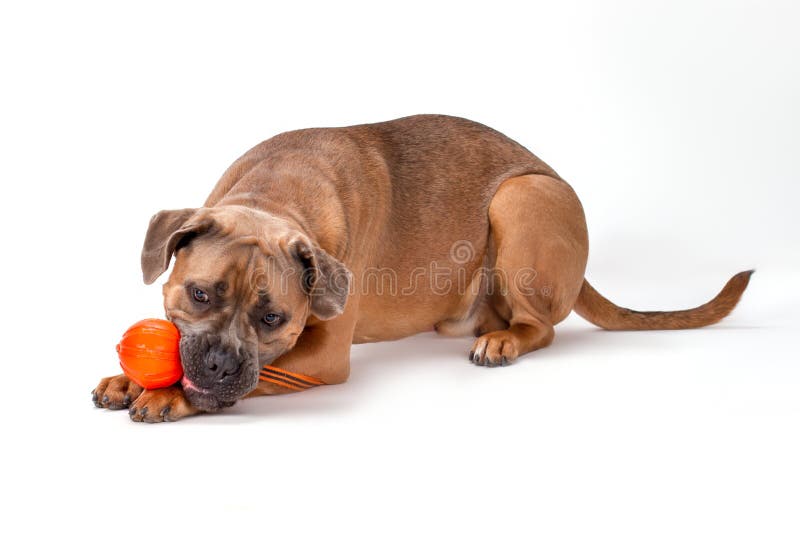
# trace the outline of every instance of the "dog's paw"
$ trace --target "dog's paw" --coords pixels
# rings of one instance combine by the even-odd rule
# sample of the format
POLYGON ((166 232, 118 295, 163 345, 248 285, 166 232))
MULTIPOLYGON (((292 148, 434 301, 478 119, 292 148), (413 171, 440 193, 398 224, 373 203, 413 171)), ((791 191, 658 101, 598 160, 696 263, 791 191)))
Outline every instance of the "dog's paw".
POLYGON ((144 389, 124 375, 120 374, 112 377, 103 378, 98 385, 92 392, 92 399, 96 407, 116 410, 126 408, 139 397, 144 389))
POLYGON ((151 423, 176 421, 184 417, 196 414, 201 411, 193 407, 185 397, 183 390, 179 385, 166 388, 151 390, 146 390, 134 401, 129 410, 130 419, 136 422, 146 422, 151 423))
POLYGON ((507 330, 499 330, 480 336, 475 342, 469 355, 469 360, 478 365, 492 367, 508 364, 516 360, 519 355, 515 336, 507 330))

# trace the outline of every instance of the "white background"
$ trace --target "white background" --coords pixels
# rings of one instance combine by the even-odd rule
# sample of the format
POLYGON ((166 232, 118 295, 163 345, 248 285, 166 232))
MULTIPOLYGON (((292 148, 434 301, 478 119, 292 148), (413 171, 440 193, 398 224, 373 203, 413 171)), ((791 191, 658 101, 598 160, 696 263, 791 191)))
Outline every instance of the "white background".
POLYGON ((33 531, 42 526, 74 526, 86 531, 233 530, 293 531, 797 532, 800 527, 800 364, 798 360, 798 164, 800 71, 797 2, 726 2, 413 2, 236 4, 21 2, 0 7, 0 178, 2 182, 3 319, 1 524, 4 531, 33 531), (734 271, 759 269, 734 315, 716 327, 686 332, 608 333, 572 316, 558 328, 554 345, 507 368, 476 368, 466 361, 470 340, 420 336, 397 343, 356 346, 349 383, 292 395, 244 401, 222 414, 157 425, 131 424, 126 413, 94 409, 89 395, 99 378, 119 372, 113 348, 124 328, 142 317, 161 316, 160 284, 142 286, 138 256, 149 216, 160 209, 199 206, 229 163, 255 143, 287 129, 379 121, 422 112, 454 114, 484 122, 531 148, 575 187, 587 211, 592 247, 587 276, 597 288, 621 305, 646 309, 691 307, 713 296, 734 271))

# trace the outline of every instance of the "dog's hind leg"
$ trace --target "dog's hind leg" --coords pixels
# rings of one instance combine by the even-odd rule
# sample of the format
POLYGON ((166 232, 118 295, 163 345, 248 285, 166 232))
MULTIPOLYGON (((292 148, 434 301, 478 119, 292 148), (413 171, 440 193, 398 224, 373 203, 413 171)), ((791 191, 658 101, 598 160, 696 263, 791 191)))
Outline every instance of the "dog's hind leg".
POLYGON ((560 179, 542 175, 526 175, 506 180, 498 189, 489 207, 491 235, 496 251, 496 260, 492 270, 488 297, 499 319, 508 323, 507 328, 483 333, 475 342, 470 353, 470 360, 479 365, 493 366, 513 361, 520 355, 549 345, 554 337, 554 325, 566 318, 578 297, 583 281, 588 253, 588 239, 583 209, 572 188, 560 179))

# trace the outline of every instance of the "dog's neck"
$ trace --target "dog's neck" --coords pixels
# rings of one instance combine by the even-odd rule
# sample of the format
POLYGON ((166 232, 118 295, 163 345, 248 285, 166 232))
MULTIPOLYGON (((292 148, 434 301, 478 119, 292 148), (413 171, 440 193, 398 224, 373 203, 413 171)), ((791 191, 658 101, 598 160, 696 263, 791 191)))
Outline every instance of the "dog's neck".
MULTIPOLYGON (((235 193, 231 192, 220 200, 215 206, 221 207, 228 206, 236 206, 246 209, 258 223, 260 228, 274 228, 282 226, 289 230, 299 231, 321 247, 335 256, 342 252, 344 231, 338 224, 325 224, 331 215, 327 213, 309 213, 302 204, 287 202, 281 202, 271 199, 260 198, 252 193, 235 193)), ((342 216, 333 219, 343 220, 342 216)))

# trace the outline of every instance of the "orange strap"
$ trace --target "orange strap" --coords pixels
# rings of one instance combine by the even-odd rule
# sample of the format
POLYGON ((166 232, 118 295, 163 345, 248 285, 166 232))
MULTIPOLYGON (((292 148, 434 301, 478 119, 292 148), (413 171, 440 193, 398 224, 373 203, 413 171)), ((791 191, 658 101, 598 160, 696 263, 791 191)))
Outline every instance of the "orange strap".
POLYGON ((324 385, 324 382, 312 377, 306 375, 290 372, 273 366, 265 365, 260 371, 259 380, 272 383, 278 385, 297 391, 302 391, 315 386, 324 385))

